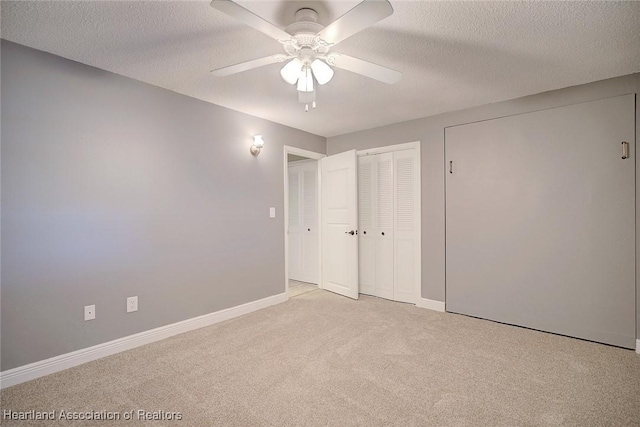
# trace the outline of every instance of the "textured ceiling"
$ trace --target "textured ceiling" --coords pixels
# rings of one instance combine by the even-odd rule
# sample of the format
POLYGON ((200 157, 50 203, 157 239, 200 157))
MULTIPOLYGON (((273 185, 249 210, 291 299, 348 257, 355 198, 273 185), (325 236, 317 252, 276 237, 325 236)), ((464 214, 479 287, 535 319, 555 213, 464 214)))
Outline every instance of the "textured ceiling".
MULTIPOLYGON (((337 45, 333 50, 396 69, 405 75, 401 82, 391 86, 338 69, 333 80, 318 90, 318 108, 306 114, 298 102, 295 88, 284 83, 279 76, 280 63, 225 78, 211 77, 209 70, 283 51, 279 43, 209 7, 208 1, 138 2, 134 1, 32 2, 26 1, 2 2, 1 38, 68 58, 177 92, 324 136, 331 136, 627 74, 640 71, 640 2, 440 2, 391 0, 395 14, 337 45)), ((358 3, 354 1, 237 1, 282 28, 292 21, 294 12, 302 6, 317 8, 320 23, 326 25, 358 3)))

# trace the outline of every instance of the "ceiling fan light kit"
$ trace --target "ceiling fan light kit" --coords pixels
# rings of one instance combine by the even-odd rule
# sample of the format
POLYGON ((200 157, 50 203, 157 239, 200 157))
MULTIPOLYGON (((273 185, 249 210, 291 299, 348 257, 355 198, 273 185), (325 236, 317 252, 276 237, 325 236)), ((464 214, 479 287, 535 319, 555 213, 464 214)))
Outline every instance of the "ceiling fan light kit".
POLYGON ((318 84, 323 85, 329 82, 333 78, 334 72, 326 63, 319 59, 314 59, 311 64, 311 68, 318 84))
POLYGON ((294 59, 290 61, 281 69, 280 73, 283 80, 289 84, 294 85, 298 81, 299 77, 303 64, 298 58, 294 58, 294 59))
POLYGON ((297 84, 297 90, 300 92, 313 92, 314 90, 313 77, 311 69, 308 65, 304 65, 300 73, 299 78, 297 84))
POLYGON ((300 8, 295 14, 295 21, 283 30, 270 23, 231 0, 213 0, 210 6, 258 30, 280 42, 283 46, 285 54, 277 54, 230 66, 212 70, 213 76, 222 77, 279 62, 287 62, 280 70, 281 78, 290 85, 296 85, 300 102, 305 104, 305 111, 309 111, 309 104, 316 108, 314 79, 320 86, 327 83, 334 77, 334 71, 329 65, 371 78, 389 84, 393 84, 400 80, 402 76, 400 72, 356 58, 329 51, 335 44, 389 16, 394 12, 389 0, 364 0, 325 28, 317 22, 319 14, 311 8, 300 8))

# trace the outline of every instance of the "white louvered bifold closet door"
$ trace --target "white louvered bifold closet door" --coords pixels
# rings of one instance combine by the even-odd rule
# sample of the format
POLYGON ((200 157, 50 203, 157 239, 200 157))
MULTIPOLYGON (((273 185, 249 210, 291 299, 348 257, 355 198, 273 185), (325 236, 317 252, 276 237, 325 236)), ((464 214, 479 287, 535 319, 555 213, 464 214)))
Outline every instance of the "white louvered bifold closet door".
POLYGON ((362 156, 358 158, 358 193, 359 231, 359 292, 368 295, 375 295, 375 256, 376 252, 375 247, 376 232, 375 221, 376 204, 375 189, 375 156, 362 156))
POLYGON ((419 196, 418 191, 419 186, 418 179, 418 160, 414 149, 394 152, 394 170, 395 176, 394 183, 395 187, 394 241, 394 300, 404 302, 416 303, 416 283, 418 279, 420 266, 419 247, 420 242, 417 233, 417 229, 419 218, 417 218, 419 196))
POLYGON ((359 231, 359 276, 361 293, 403 302, 415 303, 420 274, 419 229, 419 165, 416 149, 360 156, 358 161, 359 231))
POLYGON ((377 224, 376 237, 375 264, 375 295, 383 298, 390 299, 394 299, 394 241, 393 224, 394 214, 393 153, 386 153, 377 155, 376 168, 376 220, 377 224))

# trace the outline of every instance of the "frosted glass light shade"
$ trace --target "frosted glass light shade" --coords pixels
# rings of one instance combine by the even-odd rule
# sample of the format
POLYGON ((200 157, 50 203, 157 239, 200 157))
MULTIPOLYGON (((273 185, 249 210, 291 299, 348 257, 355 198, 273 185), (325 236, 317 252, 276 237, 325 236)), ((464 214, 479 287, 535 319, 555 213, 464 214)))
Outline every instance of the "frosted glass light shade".
POLYGON ((253 145, 259 148, 262 148, 264 145, 264 141, 262 135, 254 135, 254 140, 253 145))
POLYGON ((302 67, 302 62, 298 58, 294 58, 294 59, 290 61, 281 69, 280 73, 283 80, 289 84, 295 84, 298 80, 302 67))
POLYGON ((304 66, 300 72, 297 85, 297 90, 301 92, 311 92, 314 90, 312 70, 308 66, 304 66))
POLYGON ((316 58, 311 64, 311 68, 316 79, 319 85, 323 85, 330 81, 334 75, 334 71, 324 62, 316 58))

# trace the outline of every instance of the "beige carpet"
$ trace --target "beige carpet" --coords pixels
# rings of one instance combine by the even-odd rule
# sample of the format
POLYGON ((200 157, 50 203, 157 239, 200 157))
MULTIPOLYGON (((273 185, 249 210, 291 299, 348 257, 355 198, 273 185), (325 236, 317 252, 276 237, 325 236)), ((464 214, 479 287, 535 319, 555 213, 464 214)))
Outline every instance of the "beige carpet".
POLYGON ((304 282, 294 281, 296 280, 289 280, 289 297, 294 297, 305 293, 314 291, 319 289, 317 285, 312 284, 304 282))
MULTIPOLYGON (((256 426, 322 425, 401 426, 511 426, 515 425, 640 426, 640 356, 631 351, 456 315, 440 313, 370 297, 354 301, 320 290, 297 296, 284 303, 245 316, 122 353, 4 390, 1 395, 3 410, 27 410, 128 411, 135 410, 181 412, 181 422, 147 421, 148 425, 210 426, 215 425, 256 426)), ((63 425, 132 425, 131 421, 112 422, 59 423, 63 425)), ((2 425, 52 425, 5 420, 2 425)))

